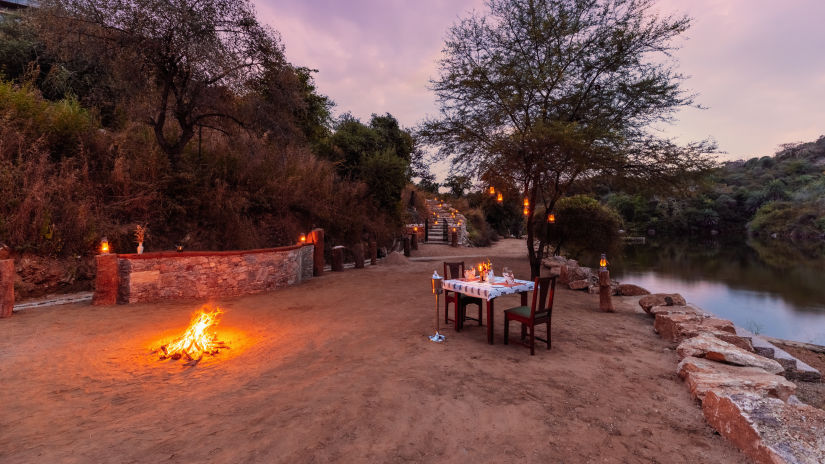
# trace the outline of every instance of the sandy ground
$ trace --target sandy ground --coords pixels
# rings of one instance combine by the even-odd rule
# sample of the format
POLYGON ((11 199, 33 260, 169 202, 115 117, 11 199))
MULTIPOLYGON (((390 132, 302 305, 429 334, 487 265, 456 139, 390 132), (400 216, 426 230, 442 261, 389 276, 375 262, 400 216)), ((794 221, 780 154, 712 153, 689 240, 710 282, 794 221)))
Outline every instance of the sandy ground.
MULTIPOLYGON (((382 265, 326 275, 299 286, 267 294, 215 302, 227 311, 217 333, 233 347, 191 368, 179 361, 161 361, 150 351, 184 329, 199 302, 104 307, 74 305, 21 311, 0 323, 0 463, 151 463, 338 462, 745 463, 743 456, 705 424, 699 408, 675 373, 677 355, 653 333, 651 321, 637 309, 636 298, 615 299, 617 314, 599 313, 597 296, 562 289, 557 296, 552 330, 553 350, 538 349, 534 357, 519 344, 502 345, 502 309, 518 304, 518 295, 497 299, 496 345, 487 345, 484 327, 470 326, 459 334, 448 328, 446 344, 428 342, 435 320, 429 277, 441 259, 395 266, 382 265)), ((509 239, 490 249, 463 249, 463 254, 489 256, 498 270, 507 265, 523 278, 529 275, 522 242, 509 239)), ((421 246, 418 257, 456 251, 443 246, 421 246)))

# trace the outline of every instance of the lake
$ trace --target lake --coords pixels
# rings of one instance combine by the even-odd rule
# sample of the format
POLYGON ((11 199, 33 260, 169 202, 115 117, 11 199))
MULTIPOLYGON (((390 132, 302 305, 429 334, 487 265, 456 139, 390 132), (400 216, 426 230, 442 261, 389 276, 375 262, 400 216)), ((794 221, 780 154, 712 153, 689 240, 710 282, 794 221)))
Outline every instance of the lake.
MULTIPOLYGON (((713 313, 753 332, 779 338, 825 345, 825 259, 819 243, 812 249, 805 249, 779 242, 766 244, 752 241, 726 242, 708 241, 674 242, 658 239, 643 245, 625 245, 619 255, 609 256, 611 277, 621 282, 637 284, 653 292, 674 292, 682 294, 687 301, 713 313)), ((582 265, 593 267, 598 265, 583 261, 582 265)), ((588 261, 597 262, 598 257, 589 257, 588 261)))

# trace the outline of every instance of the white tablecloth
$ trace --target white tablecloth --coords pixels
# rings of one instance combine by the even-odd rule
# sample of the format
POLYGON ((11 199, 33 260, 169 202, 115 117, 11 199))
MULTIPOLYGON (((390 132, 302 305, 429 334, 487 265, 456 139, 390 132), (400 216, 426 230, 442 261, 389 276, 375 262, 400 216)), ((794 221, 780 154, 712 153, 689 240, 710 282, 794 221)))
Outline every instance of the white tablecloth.
POLYGON ((458 279, 452 280, 445 280, 443 283, 444 290, 452 291, 461 293, 475 297, 479 297, 488 301, 502 295, 519 293, 527 291, 532 291, 534 288, 534 282, 515 279, 515 286, 510 286, 504 285, 505 278, 501 277, 494 277, 492 284, 488 282, 466 282, 458 279))

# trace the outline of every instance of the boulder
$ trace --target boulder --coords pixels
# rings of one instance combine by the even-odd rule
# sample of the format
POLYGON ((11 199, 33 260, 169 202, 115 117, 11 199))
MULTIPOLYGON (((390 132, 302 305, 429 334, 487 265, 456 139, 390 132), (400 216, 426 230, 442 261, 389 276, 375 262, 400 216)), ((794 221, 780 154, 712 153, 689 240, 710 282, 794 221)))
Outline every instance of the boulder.
POLYGON ((631 284, 619 284, 618 287, 618 295, 623 296, 634 296, 649 295, 650 293, 649 291, 639 286, 631 284))
POLYGON ((702 406, 704 416, 711 426, 758 464, 796 463, 801 464, 818 464, 825 463, 825 411, 797 402, 784 402, 780 400, 739 393, 730 395, 719 394, 711 390, 706 396, 702 406))
POLYGON ((568 266, 569 277, 571 282, 581 280, 589 280, 593 277, 593 273, 591 269, 586 267, 568 266))
POLYGON ((780 374, 784 372, 784 367, 775 361, 745 350, 732 344, 719 339, 709 333, 701 333, 696 336, 682 341, 677 348, 677 352, 681 359, 690 356, 742 366, 748 366, 757 367, 773 374, 780 374))
POLYGON ((687 303, 684 298, 679 294, 677 293, 670 294, 658 293, 643 296, 639 301, 639 304, 648 314, 653 306, 683 306, 687 303))
POLYGON ((698 307, 691 304, 685 304, 687 305, 671 306, 664 305, 662 306, 654 306, 649 310, 649 314, 653 315, 654 317, 659 314, 692 314, 707 317, 711 317, 714 315, 698 307))
POLYGON ((583 290, 587 289, 590 285, 590 280, 588 279, 581 279, 583 280, 578 280, 570 281, 568 285, 570 289, 575 290, 583 290))
POLYGON ((785 368, 784 375, 788 380, 796 380, 808 382, 820 382, 822 378, 821 372, 793 356, 786 351, 771 343, 763 337, 754 334, 740 327, 737 327, 737 335, 752 342, 753 348, 756 353, 776 361, 785 368))
POLYGON ((693 337, 702 332, 725 332, 736 336, 735 327, 731 321, 722 319, 694 314, 678 313, 661 313, 656 315, 654 323, 654 330, 664 339, 676 342, 680 342, 684 339, 693 337))
POLYGON ((770 373, 760 368, 729 365, 705 359, 693 357, 686 357, 678 364, 677 371, 678 375, 685 380, 693 397, 703 402, 708 392, 713 391, 720 395, 726 394, 749 393, 763 397, 774 397, 785 401, 795 393, 796 385, 781 376, 770 373))

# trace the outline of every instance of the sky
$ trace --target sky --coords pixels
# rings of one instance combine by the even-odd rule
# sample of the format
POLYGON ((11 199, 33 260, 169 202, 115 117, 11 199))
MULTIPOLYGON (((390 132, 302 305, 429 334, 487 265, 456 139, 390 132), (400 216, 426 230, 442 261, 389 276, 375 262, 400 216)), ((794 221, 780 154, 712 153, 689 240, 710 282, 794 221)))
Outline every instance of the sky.
MULTIPOLYGON (((812 141, 825 134, 825 28, 820 24, 825 15, 825 0, 660 0, 655 7, 664 15, 685 15, 693 18, 691 28, 675 43, 681 47, 674 53, 680 72, 690 77, 682 87, 697 94, 696 101, 707 109, 681 109, 673 124, 656 127, 663 135, 683 142, 713 138, 724 153, 719 159, 743 159, 774 154, 782 143, 812 141)), ((437 116, 438 110, 433 93, 427 89, 428 81, 438 75, 437 63, 448 28, 471 9, 484 10, 484 0, 255 0, 259 19, 279 31, 285 46, 287 59, 294 64, 319 70, 315 75, 318 91, 336 101, 335 114, 349 112, 367 123, 371 114, 392 113, 404 127, 412 128, 428 116, 437 116)))

